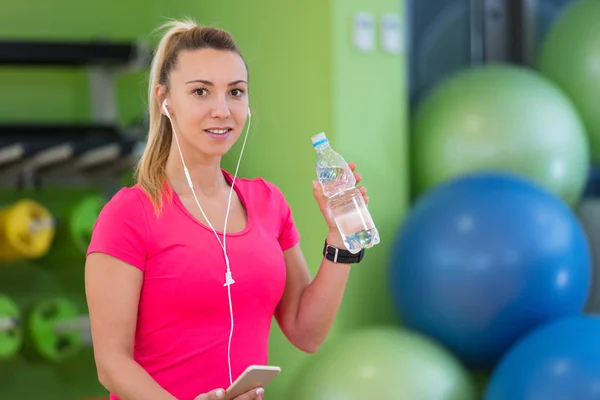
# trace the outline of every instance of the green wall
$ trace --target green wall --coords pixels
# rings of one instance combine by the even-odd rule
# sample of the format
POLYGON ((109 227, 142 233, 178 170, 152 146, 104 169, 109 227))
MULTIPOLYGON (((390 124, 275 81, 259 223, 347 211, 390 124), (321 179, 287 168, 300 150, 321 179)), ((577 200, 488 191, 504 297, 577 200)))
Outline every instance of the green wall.
MULTIPOLYGON (((371 199, 370 209, 382 236, 382 243, 368 252, 364 262, 354 267, 340 314, 330 340, 345 330, 376 323, 394 323, 387 296, 385 273, 389 248, 397 227, 408 207, 405 55, 387 55, 378 48, 370 55, 361 54, 352 47, 350 29, 352 14, 357 11, 370 11, 378 18, 383 12, 404 13, 401 2, 389 0, 373 0, 367 3, 356 0, 281 2, 258 0, 251 2, 203 2, 180 0, 172 2, 144 1, 86 3, 69 0, 48 2, 30 0, 8 6, 0 16, 0 36, 23 37, 83 38, 101 35, 106 37, 124 39, 145 37, 166 17, 190 16, 201 23, 216 25, 233 32, 250 66, 251 82, 250 100, 253 111, 253 122, 240 171, 241 176, 263 176, 275 183, 283 190, 291 206, 302 237, 302 246, 314 276, 318 268, 326 228, 312 195, 311 181, 315 176, 315 154, 310 141, 311 135, 325 130, 336 149, 350 161, 356 161, 371 199)), ((0 75, 0 83, 10 95, 0 97, 0 120, 10 119, 51 121, 60 120, 86 120, 89 105, 85 73, 68 70, 44 71, 20 71, 3 69, 0 75)), ((270 363, 282 366, 284 372, 269 389, 269 398, 285 398, 285 389, 308 356, 293 348, 273 324, 270 363)), ((122 79, 119 88, 121 122, 125 123, 142 116, 145 103, 145 77, 141 74, 133 74, 122 79)), ((38 374, 42 383, 35 388, 0 383, 0 397, 30 398, 23 394, 44 393, 45 400, 51 398, 51 392, 71 383, 57 381, 55 369, 44 367, 38 374)), ((93 368, 88 355, 82 355, 80 374, 93 383, 93 368)), ((236 146, 224 164, 233 171, 241 147, 236 146)), ((90 382, 90 394, 103 392, 90 382)), ((28 290, 24 279, 19 290, 28 290)), ((39 274, 32 266, 27 272, 39 274)), ((19 371, 27 373, 24 364, 19 371)), ((0 272, 0 293, 3 286, 0 272)))

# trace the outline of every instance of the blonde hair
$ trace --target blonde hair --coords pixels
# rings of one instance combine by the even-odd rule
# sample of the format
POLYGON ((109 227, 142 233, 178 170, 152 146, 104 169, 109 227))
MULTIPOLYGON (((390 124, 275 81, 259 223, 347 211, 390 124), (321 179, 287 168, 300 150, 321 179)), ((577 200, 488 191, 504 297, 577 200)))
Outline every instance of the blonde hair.
POLYGON ((165 193, 171 195, 167 188, 165 167, 169 155, 172 137, 172 132, 169 120, 161 112, 161 106, 155 96, 154 90, 159 83, 166 86, 168 92, 170 73, 177 64, 178 56, 181 51, 209 48, 219 50, 233 51, 243 57, 231 34, 221 29, 209 26, 200 26, 190 19, 172 20, 158 28, 165 31, 157 47, 153 58, 150 71, 148 93, 149 127, 147 142, 143 153, 135 169, 136 182, 149 197, 157 214, 161 211, 163 203, 163 197, 165 193))

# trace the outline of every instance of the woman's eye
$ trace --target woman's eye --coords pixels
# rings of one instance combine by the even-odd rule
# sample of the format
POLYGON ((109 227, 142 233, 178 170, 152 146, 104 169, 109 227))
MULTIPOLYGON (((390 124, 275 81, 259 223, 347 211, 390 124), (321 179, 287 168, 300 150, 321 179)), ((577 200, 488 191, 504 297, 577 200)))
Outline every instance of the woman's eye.
POLYGON ((195 89, 195 94, 202 96, 206 94, 206 89, 202 89, 202 88, 200 89, 195 89))
POLYGON ((242 95, 243 94, 243 90, 239 89, 233 89, 231 92, 233 96, 238 97, 242 95))

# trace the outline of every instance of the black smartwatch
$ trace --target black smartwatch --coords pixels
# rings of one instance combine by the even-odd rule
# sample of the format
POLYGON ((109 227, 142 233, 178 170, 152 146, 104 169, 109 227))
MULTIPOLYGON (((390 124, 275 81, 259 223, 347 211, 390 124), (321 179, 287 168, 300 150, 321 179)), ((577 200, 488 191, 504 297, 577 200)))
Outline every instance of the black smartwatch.
POLYGON ((359 263, 363 260, 365 249, 361 249, 358 253, 354 254, 346 249, 337 248, 337 247, 330 245, 325 241, 323 252, 323 254, 326 259, 335 263, 339 263, 350 264, 359 263))

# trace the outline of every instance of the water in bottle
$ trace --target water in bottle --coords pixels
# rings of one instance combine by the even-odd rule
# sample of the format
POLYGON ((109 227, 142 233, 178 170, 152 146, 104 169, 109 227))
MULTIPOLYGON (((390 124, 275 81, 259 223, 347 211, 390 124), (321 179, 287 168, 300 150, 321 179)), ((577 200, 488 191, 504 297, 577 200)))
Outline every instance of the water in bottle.
POLYGON ((329 211, 333 218, 348 250, 356 255, 362 248, 370 248, 380 242, 379 234, 377 230, 361 193, 356 187, 356 180, 352 171, 343 157, 332 149, 325 133, 320 133, 312 137, 313 146, 317 153, 317 160, 316 164, 318 181, 323 189, 324 194, 329 198, 329 211))

